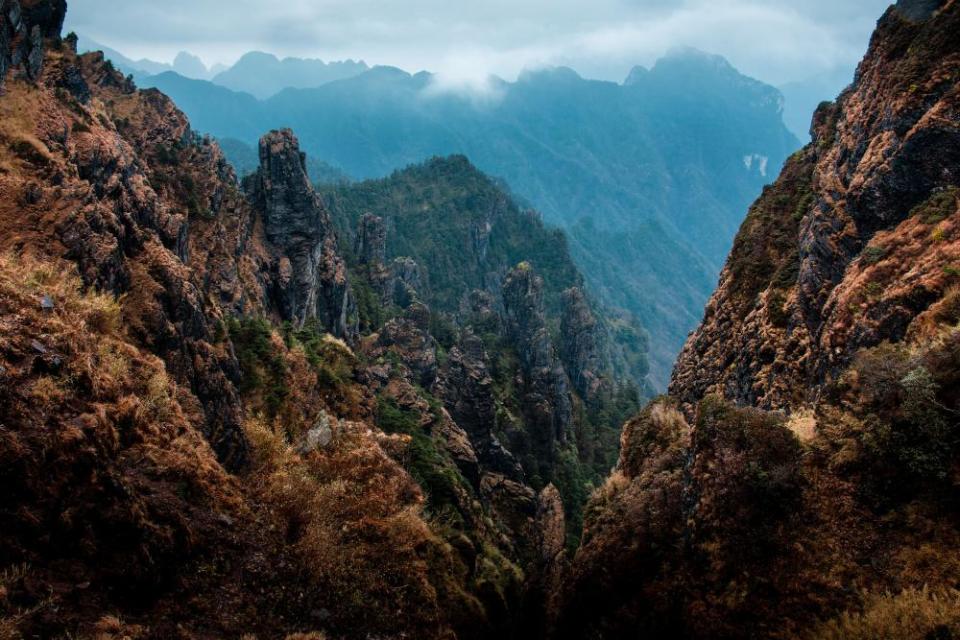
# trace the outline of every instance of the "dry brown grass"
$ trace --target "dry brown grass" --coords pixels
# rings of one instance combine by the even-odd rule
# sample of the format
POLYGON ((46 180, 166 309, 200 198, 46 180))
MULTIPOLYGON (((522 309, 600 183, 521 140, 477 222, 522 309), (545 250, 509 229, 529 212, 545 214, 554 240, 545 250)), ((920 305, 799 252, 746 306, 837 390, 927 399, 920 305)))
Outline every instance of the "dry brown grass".
POLYGON ((344 628, 365 628, 387 633, 418 627, 425 638, 438 637, 443 615, 438 598, 437 582, 454 573, 448 565, 438 574, 431 573, 437 563, 449 563, 449 551, 421 517, 423 496, 406 472, 387 456, 368 427, 357 423, 346 423, 329 448, 300 456, 281 434, 262 421, 254 420, 246 424, 252 459, 246 479, 258 501, 262 501, 278 521, 310 581, 323 596, 322 604, 344 628))
MULTIPOLYGON (((77 563, 88 577, 70 581, 97 584, 105 576, 121 585, 149 579, 159 565, 171 572, 207 545, 217 545, 217 516, 242 517, 244 507, 234 481, 222 469, 200 431, 201 419, 178 401, 186 393, 170 380, 162 361, 130 344, 119 325, 120 303, 111 296, 83 290, 78 276, 62 263, 0 253, 0 364, 5 368, 0 393, 0 477, 5 490, 0 499, 0 528, 11 535, 0 537, 0 555, 26 558, 37 568, 33 580, 61 607, 56 571, 45 564, 56 553, 47 547, 49 540, 69 540, 86 551, 85 561, 77 563), (55 302, 52 311, 41 308, 41 297, 48 296, 55 302)), ((0 605, 3 633, 18 631, 29 637, 51 637, 49 628, 38 634, 36 624, 43 624, 38 602, 18 585, 17 602, 25 602, 13 616, 0 605)), ((63 616, 58 633, 85 631, 84 639, 136 638, 135 629, 123 624, 118 632, 104 619, 100 631, 91 625, 102 612, 92 610, 72 624, 63 616)))
POLYGON ((807 444, 811 442, 816 438, 817 432, 817 420, 814 411, 809 409, 800 411, 794 413, 787 422, 786 426, 798 439, 802 443, 807 444))
POLYGON ((906 590, 897 595, 885 594, 872 594, 866 597, 863 610, 845 613, 835 619, 818 626, 807 636, 808 640, 926 640, 932 638, 953 638, 960 634, 960 591, 952 590, 937 592, 925 588, 906 590))

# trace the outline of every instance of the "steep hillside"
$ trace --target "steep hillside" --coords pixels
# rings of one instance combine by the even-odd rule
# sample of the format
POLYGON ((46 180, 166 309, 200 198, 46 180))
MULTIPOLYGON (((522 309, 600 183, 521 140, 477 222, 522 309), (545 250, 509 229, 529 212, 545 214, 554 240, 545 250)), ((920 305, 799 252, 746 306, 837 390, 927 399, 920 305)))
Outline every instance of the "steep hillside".
POLYGON ((257 169, 240 184, 217 144, 197 134, 169 98, 155 90, 140 91, 99 54, 76 55, 76 37, 59 38, 66 4, 61 0, 6 1, 0 20, 0 457, 0 638, 196 638, 490 638, 536 628, 567 547, 576 542, 583 501, 616 456, 616 426, 638 406, 637 389, 616 380, 607 316, 599 316, 558 235, 524 213, 463 159, 435 162, 408 175, 417 188, 407 202, 434 202, 428 218, 490 233, 484 259, 475 265, 423 249, 415 221, 352 215, 350 192, 341 191, 333 213, 314 189, 293 131, 273 130, 259 139, 257 169), (432 259, 463 275, 442 280, 432 259), (547 322, 547 307, 562 313, 558 326, 547 322))
POLYGON ((960 632, 960 610, 955 589, 960 579, 960 533, 957 506, 960 317, 957 291, 960 207, 960 5, 954 0, 901 0, 884 15, 853 83, 834 104, 823 104, 814 120, 814 143, 791 157, 779 178, 751 208, 701 326, 688 342, 674 372, 670 396, 656 401, 625 427, 618 470, 587 507, 583 543, 569 569, 563 599, 555 606, 554 635, 572 638, 950 638, 960 632))
MULTIPOLYGON (((496 414, 491 416, 497 438, 516 454, 532 486, 539 488, 550 482, 557 483, 568 510, 570 534, 578 533, 584 483, 597 484, 615 462, 620 423, 647 388, 646 335, 627 318, 619 317, 588 299, 582 278, 570 258, 562 231, 547 229, 534 212, 521 210, 505 192, 461 155, 407 168, 386 179, 327 188, 323 193, 340 230, 344 252, 352 266, 352 281, 358 296, 360 327, 366 332, 380 331, 410 306, 423 305, 440 366, 442 387, 446 363, 483 345, 481 367, 490 373, 496 414), (546 414, 552 425, 539 444, 530 439, 546 414), (523 362, 534 351, 540 361, 523 362)), ((456 414, 459 398, 447 407, 456 414)))
POLYGON ((412 74, 382 66, 355 77, 308 90, 288 90, 256 105, 239 93, 232 99, 218 87, 187 82, 167 74, 148 80, 181 104, 199 130, 252 143, 266 127, 293 126, 306 150, 357 178, 376 178, 431 157, 463 153, 485 173, 504 179, 516 193, 542 212, 546 221, 569 230, 574 257, 591 286, 605 301, 636 315, 652 335, 652 374, 663 388, 677 353, 698 319, 747 206, 779 170, 784 159, 800 145, 782 124, 782 97, 775 89, 741 75, 721 58, 690 50, 674 52, 648 70, 638 68, 623 85, 587 80, 564 68, 525 73, 514 83, 493 81, 489 96, 469 96, 440 90, 429 73, 412 74), (667 253, 678 256, 677 260, 660 260, 667 253))

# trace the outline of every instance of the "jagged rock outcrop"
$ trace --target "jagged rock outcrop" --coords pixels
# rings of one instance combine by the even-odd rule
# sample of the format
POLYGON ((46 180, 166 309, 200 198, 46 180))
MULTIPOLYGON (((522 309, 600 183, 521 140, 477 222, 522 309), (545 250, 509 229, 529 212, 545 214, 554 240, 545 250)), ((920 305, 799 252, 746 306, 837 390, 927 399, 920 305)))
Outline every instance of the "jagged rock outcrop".
POLYGON ((285 317, 302 325, 309 320, 317 320, 324 329, 339 337, 352 337, 356 332, 353 296, 349 285, 345 263, 337 252, 337 238, 328 212, 309 181, 304 156, 292 131, 282 130, 265 135, 260 142, 260 170, 249 181, 247 187, 253 201, 263 215, 267 239, 280 250, 277 257, 278 287, 277 296, 285 317))
POLYGON ((59 41, 67 5, 66 0, 3 0, 0 4, 0 90, 3 87, 8 70, 12 68, 22 68, 28 78, 32 80, 38 79, 41 73, 44 60, 45 38, 52 38, 59 41))
MULTIPOLYGON (((23 637, 284 637, 304 631, 340 637, 470 638, 504 634, 515 618, 522 578, 512 533, 478 497, 481 472, 467 435, 418 383, 435 378, 428 312, 415 305, 394 327, 389 366, 363 362, 364 343, 342 341, 324 333, 343 329, 347 280, 322 210, 305 181, 293 135, 279 133, 266 137, 263 167, 247 198, 216 144, 195 134, 172 102, 157 91, 139 91, 98 54, 79 55, 49 38, 35 79, 22 66, 7 75, 0 101, 0 325, 6 328, 0 348, 0 636, 23 637), (408 349, 412 368, 392 355, 408 349)), ((19 34, 1 44, 20 48, 19 34)))
POLYGON ((493 392, 493 382, 486 364, 487 358, 482 341, 468 329, 458 344, 451 349, 444 367, 439 392, 451 416, 467 433, 485 469, 502 475, 517 482, 524 482, 523 470, 513 456, 501 443, 494 431, 497 421, 496 403, 493 392))
POLYGON ((437 345, 430 333, 430 311, 425 305, 414 303, 404 311, 403 315, 387 322, 378 335, 374 349, 370 352, 373 358, 381 357, 388 351, 395 353, 410 370, 415 383, 426 389, 431 389, 437 377, 437 345))
POLYGON ((564 443, 570 438, 573 421, 572 407, 566 375, 557 357, 546 325, 543 303, 543 282, 530 265, 523 262, 506 276, 503 285, 504 325, 507 338, 513 346, 521 362, 522 407, 526 418, 525 425, 530 447, 543 477, 550 477, 548 471, 556 459, 557 445, 564 443))
POLYGON ((955 189, 960 185, 960 126, 957 122, 960 45, 955 35, 960 27, 956 2, 900 2, 884 15, 854 82, 833 105, 822 106, 813 122, 814 143, 790 159, 780 179, 754 205, 738 237, 718 289, 708 305, 702 327, 690 338, 674 373, 670 392, 691 403, 709 393, 721 393, 739 402, 771 408, 790 408, 814 401, 825 384, 835 379, 859 349, 905 338, 912 321, 936 303, 950 286, 952 228, 949 217, 956 209, 955 189))
POLYGON ((382 218, 369 213, 363 215, 358 222, 355 245, 355 253, 359 264, 382 265, 386 262, 386 227, 382 218))
POLYGON ((408 257, 397 257, 389 266, 385 289, 386 298, 388 302, 403 308, 407 307, 419 299, 419 292, 423 290, 424 286, 423 274, 419 264, 414 260, 408 257))
POLYGON ((592 399, 599 390, 602 383, 600 348, 598 343, 600 339, 598 324, 581 288, 571 288, 564 292, 562 300, 563 305, 561 318, 559 342, 559 354, 574 387, 586 401, 592 399))
MULTIPOLYGON (((126 296, 125 321, 132 339, 165 361, 170 374, 192 395, 203 431, 223 462, 232 468, 244 463, 246 446, 241 427, 243 410, 234 385, 239 369, 231 353, 215 346, 216 324, 224 308, 256 307, 260 296, 256 250, 251 249, 244 269, 235 259, 249 244, 242 229, 253 217, 237 188, 228 185, 233 175, 218 149, 191 133, 189 123, 167 98, 155 92, 138 94, 97 55, 78 58, 70 45, 56 46, 64 3, 19 4, 6 2, 5 21, 20 12, 17 21, 52 37, 42 45, 46 53, 41 73, 34 80, 9 73, 3 95, 4 121, 8 124, 6 145, 14 151, 3 180, 2 249, 66 257, 76 264, 86 285, 126 296), (105 106, 86 99, 92 91, 104 102, 118 101, 130 107, 123 118, 112 119, 105 106), (27 121, 13 120, 11 109, 28 102, 32 105, 27 121)), ((4 54, 15 61, 23 44, 16 34, 4 54)))

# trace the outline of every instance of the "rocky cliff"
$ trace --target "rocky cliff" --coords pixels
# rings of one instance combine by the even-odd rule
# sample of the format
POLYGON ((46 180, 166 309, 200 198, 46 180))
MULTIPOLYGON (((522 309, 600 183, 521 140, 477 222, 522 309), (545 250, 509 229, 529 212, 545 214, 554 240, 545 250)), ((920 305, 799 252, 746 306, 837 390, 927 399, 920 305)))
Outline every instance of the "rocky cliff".
POLYGON ((572 543, 579 534, 579 515, 590 485, 600 481, 615 462, 620 422, 638 406, 639 389, 623 378, 646 373, 644 336, 631 321, 592 300, 559 232, 546 228, 535 213, 522 210, 506 192, 462 157, 454 155, 407 168, 386 179, 323 189, 342 238, 358 299, 361 328, 390 336, 413 308, 420 309, 433 343, 423 354, 439 363, 436 383, 418 382, 432 391, 468 435, 489 487, 507 487, 506 480, 539 491, 554 483, 567 511, 565 521, 572 543))
MULTIPOLYGON (((258 170, 241 185, 216 143, 197 135, 173 102, 155 90, 140 91, 98 54, 76 55, 76 37, 59 38, 63 2, 2 2, 3 88, 0 97, 0 391, 0 637, 219 638, 250 634, 265 638, 484 638, 534 628, 555 586, 589 486, 610 463, 612 426, 637 403, 635 386, 614 384, 611 363, 593 356, 593 330, 613 331, 614 322, 595 313, 587 295, 572 294, 564 327, 549 328, 543 312, 581 279, 565 252, 562 235, 549 231, 460 158, 451 163, 453 177, 470 177, 455 189, 435 175, 426 175, 422 192, 455 194, 463 206, 481 203, 480 215, 438 206, 464 238, 401 254, 390 243, 411 242, 410 228, 385 215, 335 216, 310 184, 296 137, 288 130, 269 132, 261 139, 258 170), (600 379, 609 396, 590 400, 604 415, 586 411, 570 378, 575 367, 580 380, 600 379), (537 261, 548 284, 528 266, 509 276, 510 267, 528 257, 537 261)), ((618 319, 617 329, 631 336, 628 320, 618 319)))
POLYGON ((852 85, 832 104, 821 106, 811 127, 815 142, 790 159, 782 176, 753 206, 738 237, 716 293, 708 304, 702 327, 690 338, 674 373, 671 393, 691 403, 709 393, 720 393, 738 401, 768 408, 795 408, 814 401, 826 383, 836 379, 859 349, 906 338, 912 323, 942 299, 951 285, 950 215, 955 211, 960 135, 956 122, 958 49, 955 40, 955 8, 945 3, 901 2, 884 17, 852 85))
POLYGON ((277 265, 279 288, 277 294, 282 314, 302 325, 309 320, 316 320, 326 330, 339 337, 350 337, 357 332, 353 297, 347 281, 346 265, 338 253, 338 242, 329 214, 313 189, 307 174, 306 160, 292 131, 282 130, 269 133, 260 140, 260 170, 247 181, 247 189, 251 198, 263 213, 266 238, 282 251, 277 265))
POLYGON ((583 542, 565 578, 564 596, 554 610, 552 634, 572 638, 917 638, 954 637, 960 630, 955 586, 960 575, 956 501, 960 381, 957 280, 960 167, 960 5, 955 0, 899 2, 884 14, 851 86, 834 103, 821 105, 813 121, 813 143, 790 158, 781 174, 749 211, 700 329, 691 336, 674 371, 670 396, 656 401, 625 426, 618 470, 592 498, 586 512, 583 542))
MULTIPOLYGON (((98 54, 76 55, 74 38, 58 39, 64 3, 2 3, 3 89, 0 95, 0 395, 0 531, 0 637, 211 638, 329 632, 335 637, 479 638, 508 631, 516 622, 524 595, 523 568, 536 568, 547 539, 539 534, 557 514, 538 511, 538 495, 508 463, 485 467, 467 433, 432 394, 440 369, 428 311, 411 299, 373 335, 358 336, 347 269, 328 213, 306 178, 294 134, 279 130, 263 137, 260 170, 243 191, 216 144, 193 133, 184 115, 158 91, 139 91, 98 54)), ((412 297, 418 284, 414 267, 387 270, 412 297)), ((497 448, 490 436, 483 456, 497 448)))

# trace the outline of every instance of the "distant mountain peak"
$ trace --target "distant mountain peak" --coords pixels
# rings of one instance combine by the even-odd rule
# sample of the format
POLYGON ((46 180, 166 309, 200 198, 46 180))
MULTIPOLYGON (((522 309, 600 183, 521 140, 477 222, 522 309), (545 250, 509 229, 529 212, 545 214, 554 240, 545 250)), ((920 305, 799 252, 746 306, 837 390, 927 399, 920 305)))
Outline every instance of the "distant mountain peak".
POLYGON ((535 81, 578 81, 584 79, 573 69, 566 66, 550 66, 538 68, 526 69, 520 74, 518 80, 519 83, 535 81))
POLYGON ((624 82, 624 86, 632 86, 637 84, 643 80, 650 72, 650 70, 642 66, 638 65, 633 67, 624 82))
POLYGON ((213 82, 226 88, 251 94, 260 99, 266 99, 275 95, 286 89, 309 89, 318 87, 328 83, 357 76, 369 70, 368 65, 362 61, 347 60, 326 62, 320 59, 297 58, 289 57, 281 59, 273 54, 260 51, 252 51, 245 54, 231 67, 219 73, 213 78, 213 82))
POLYGON ((209 76, 209 70, 202 60, 198 56, 186 51, 180 51, 176 56, 173 62, 173 70, 187 77, 205 79, 209 76))
POLYGON ((654 66, 653 71, 663 70, 665 68, 672 70, 679 67, 691 70, 698 69, 740 74, 729 62, 725 57, 703 51, 694 47, 685 46, 670 49, 667 54, 658 60, 654 66))

